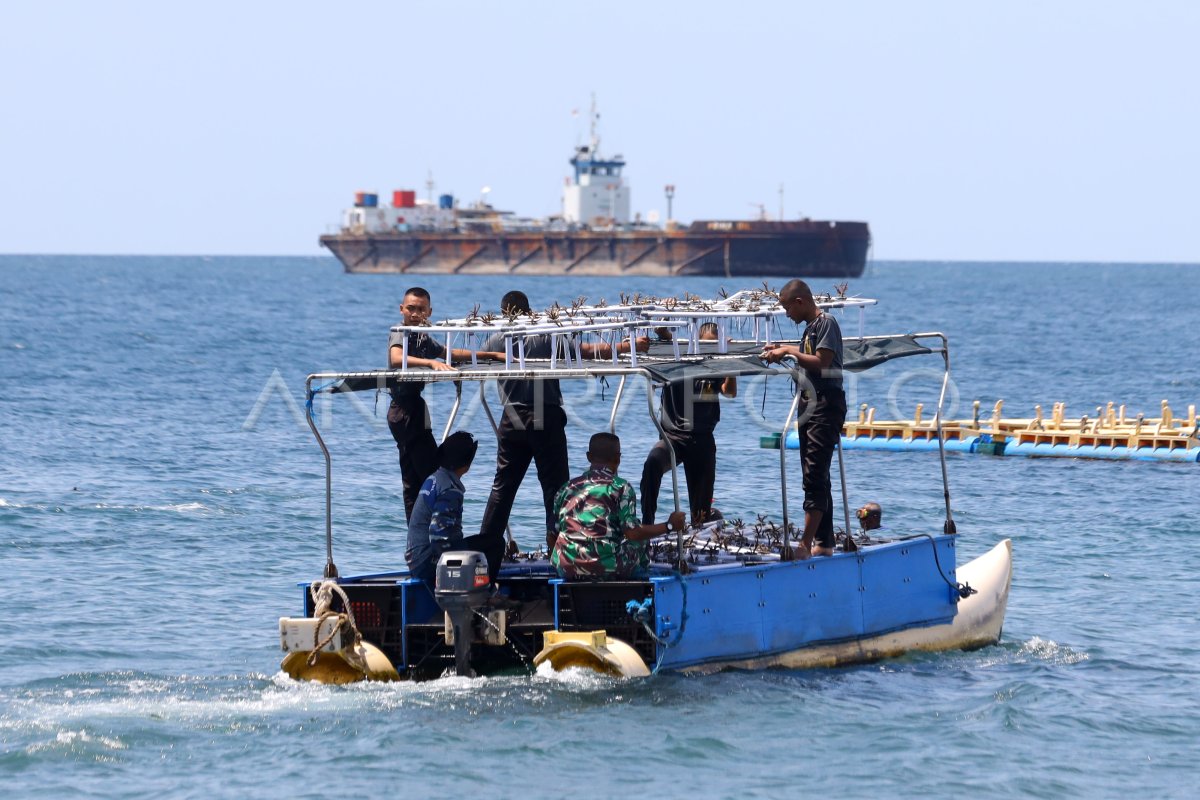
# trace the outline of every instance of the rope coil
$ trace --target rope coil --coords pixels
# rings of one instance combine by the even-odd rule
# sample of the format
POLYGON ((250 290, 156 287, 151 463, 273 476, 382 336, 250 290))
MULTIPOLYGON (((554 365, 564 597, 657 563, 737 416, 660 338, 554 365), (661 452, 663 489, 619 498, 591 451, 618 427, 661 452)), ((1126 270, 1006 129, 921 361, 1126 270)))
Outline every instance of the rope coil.
POLYGON ((343 648, 343 655, 351 666, 364 672, 367 670, 366 651, 362 644, 362 637, 354 618, 350 600, 344 591, 334 580, 313 581, 310 587, 310 595, 314 604, 314 616, 317 622, 314 628, 314 645, 306 661, 310 667, 315 665, 322 649, 329 644, 338 633, 344 629, 352 635, 353 643, 348 647, 343 648), (321 627, 326 619, 335 619, 336 623, 324 639, 320 637, 321 627), (345 612, 336 612, 332 610, 333 597, 335 593, 341 598, 345 612))

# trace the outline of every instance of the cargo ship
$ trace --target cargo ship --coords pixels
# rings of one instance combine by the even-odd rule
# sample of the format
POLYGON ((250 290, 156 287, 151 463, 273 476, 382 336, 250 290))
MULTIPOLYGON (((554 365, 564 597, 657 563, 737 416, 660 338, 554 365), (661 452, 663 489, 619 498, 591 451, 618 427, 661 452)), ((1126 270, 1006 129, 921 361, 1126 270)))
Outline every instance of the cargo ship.
POLYGON ((571 160, 574 175, 565 182, 562 214, 542 219, 523 218, 481 201, 464 206, 451 194, 419 199, 415 190, 395 190, 390 206, 380 204, 378 193, 357 192, 354 206, 345 210, 340 231, 320 237, 320 244, 330 250, 350 273, 597 275, 856 278, 863 274, 872 237, 866 222, 810 220, 698 220, 684 226, 669 217, 673 187, 667 186, 668 214, 665 224, 630 213, 630 189, 621 174, 626 164, 622 156, 602 157, 593 109, 590 143, 578 146, 571 160))

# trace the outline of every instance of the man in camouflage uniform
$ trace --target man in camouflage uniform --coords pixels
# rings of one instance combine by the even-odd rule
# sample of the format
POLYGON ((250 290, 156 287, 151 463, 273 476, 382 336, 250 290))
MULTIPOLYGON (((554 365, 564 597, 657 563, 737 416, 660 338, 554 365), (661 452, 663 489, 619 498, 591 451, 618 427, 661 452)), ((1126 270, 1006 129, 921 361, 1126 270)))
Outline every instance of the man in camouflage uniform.
POLYGON ((680 530, 686 517, 682 511, 673 511, 665 524, 639 525, 635 492, 629 483, 616 475, 621 456, 620 439, 611 433, 596 433, 590 440, 587 456, 591 467, 584 474, 567 482, 557 493, 553 508, 558 534, 550 559, 560 575, 567 579, 600 580, 610 578, 642 577, 648 572, 649 562, 645 542, 653 537, 680 530))

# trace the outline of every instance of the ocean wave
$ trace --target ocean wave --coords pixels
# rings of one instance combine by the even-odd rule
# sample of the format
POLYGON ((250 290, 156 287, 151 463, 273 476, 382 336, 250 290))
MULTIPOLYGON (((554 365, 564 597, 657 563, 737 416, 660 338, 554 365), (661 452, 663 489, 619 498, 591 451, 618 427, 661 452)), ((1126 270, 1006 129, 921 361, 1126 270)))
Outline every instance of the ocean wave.
POLYGON ((126 750, 128 746, 115 737, 98 734, 93 734, 84 729, 78 730, 67 730, 57 730, 53 741, 29 746, 26 751, 32 753, 51 750, 57 750, 78 751, 81 747, 87 749, 94 745, 111 750, 126 750))
POLYGON ((986 651, 989 655, 982 659, 981 666, 987 667, 1001 665, 1026 664, 1043 664, 1069 666, 1089 659, 1089 654, 1041 637, 1035 636, 1023 642, 1013 643, 1003 643, 999 646, 986 651))
POLYGON ((1067 646, 1035 636, 1022 644, 1018 653, 1030 661, 1036 661, 1061 665, 1072 665, 1089 659, 1089 653, 1075 650, 1067 646))
MULTIPOLYGON (((156 504, 129 504, 101 502, 72 507, 78 510, 132 512, 136 513, 153 512, 169 512, 182 514, 205 513, 223 514, 226 510, 219 506, 210 506, 197 501, 156 504)), ((73 510, 70 506, 61 506, 43 503, 23 503, 11 501, 0 497, 0 509, 28 510, 39 511, 53 510, 58 513, 73 510)))
POLYGON ((6 508, 11 509, 20 509, 43 510, 47 509, 49 506, 38 504, 28 504, 13 502, 9 501, 2 497, 0 497, 0 509, 6 508))
POLYGON ((222 513, 222 509, 211 507, 199 502, 198 501, 149 505, 136 504, 130 505, 102 503, 97 503, 86 507, 94 510, 115 511, 125 511, 137 513, 152 512, 168 512, 184 514, 198 513, 203 514, 209 513, 218 514, 222 513))

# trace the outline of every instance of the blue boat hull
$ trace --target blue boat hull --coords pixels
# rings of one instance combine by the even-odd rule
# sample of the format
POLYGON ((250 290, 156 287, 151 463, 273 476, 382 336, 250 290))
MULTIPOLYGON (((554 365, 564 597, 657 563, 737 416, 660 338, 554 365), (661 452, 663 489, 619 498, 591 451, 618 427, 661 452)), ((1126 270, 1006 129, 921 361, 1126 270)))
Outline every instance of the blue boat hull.
POLYGON ((967 598, 959 600, 953 618, 943 623, 905 625, 883 633, 868 634, 835 641, 803 642, 791 649, 744 658, 717 658, 699 663, 668 667, 691 673, 706 673, 724 669, 763 669, 777 667, 797 669, 840 666, 873 662, 915 651, 936 652, 957 649, 968 650, 995 644, 1001 637, 1011 583, 1011 542, 1005 540, 986 553, 955 571, 959 581, 972 587, 976 592, 967 598))
POLYGON ((697 571, 694 575, 653 578, 657 635, 669 644, 659 655, 663 669, 719 668, 739 661, 773 659, 804 648, 856 641, 890 632, 951 623, 957 611, 957 593, 938 570, 938 561, 949 582, 955 582, 955 540, 950 535, 891 543, 859 551, 803 561, 697 571))
MULTIPOLYGON (((505 646, 475 644, 471 664, 480 673, 530 667, 547 631, 580 632, 603 630, 630 646, 647 666, 673 671, 706 672, 729 668, 802 667, 865 662, 913 650, 982 646, 998 639, 1007 599, 1011 565, 1008 542, 994 548, 987 577, 971 579, 984 584, 984 597, 961 600, 953 585, 963 580, 956 568, 956 536, 933 536, 869 546, 858 551, 803 561, 696 563, 685 576, 660 565, 647 581, 569 583, 557 578, 544 560, 505 565, 499 580, 510 615, 505 646), (644 619, 635 619, 627 606, 631 601, 648 609, 644 619)), ((364 639, 380 648, 405 678, 437 677, 453 663, 453 648, 445 643, 443 616, 426 586, 402 572, 341 579, 364 639)), ((312 614, 311 598, 305 597, 305 617, 312 614)))

